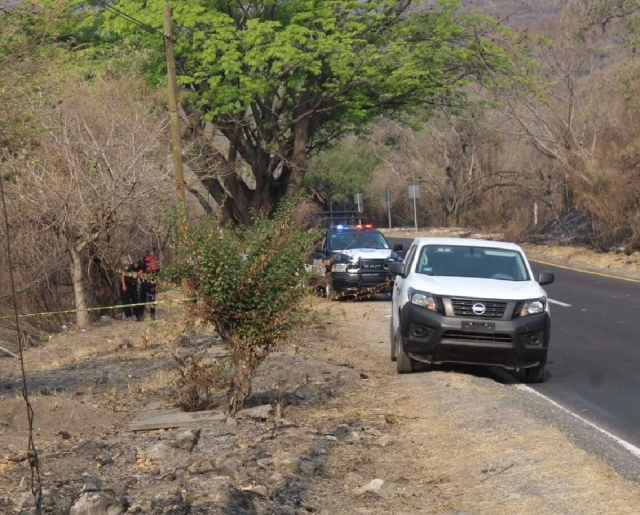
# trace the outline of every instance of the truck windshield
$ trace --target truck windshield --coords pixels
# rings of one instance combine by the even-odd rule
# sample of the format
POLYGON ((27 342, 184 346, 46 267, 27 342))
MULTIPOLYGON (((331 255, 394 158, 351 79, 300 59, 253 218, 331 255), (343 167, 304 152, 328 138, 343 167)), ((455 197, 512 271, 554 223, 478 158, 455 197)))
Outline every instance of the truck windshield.
POLYGON ((330 235, 329 246, 331 250, 359 249, 362 248, 385 249, 390 248, 388 243, 382 234, 369 232, 359 232, 352 231, 348 232, 343 232, 332 234, 330 235))
POLYGON ((523 257, 520 252, 513 250, 484 247, 448 245, 427 245, 422 248, 416 271, 422 274, 436 276, 493 279, 509 281, 529 281, 529 274, 523 257))

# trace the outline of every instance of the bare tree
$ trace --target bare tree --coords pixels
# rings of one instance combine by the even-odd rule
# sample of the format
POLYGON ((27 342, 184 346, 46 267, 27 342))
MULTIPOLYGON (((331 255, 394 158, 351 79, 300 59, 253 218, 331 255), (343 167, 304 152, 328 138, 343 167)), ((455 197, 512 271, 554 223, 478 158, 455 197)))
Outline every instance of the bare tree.
POLYGON ((469 212, 488 191, 502 187, 517 186, 516 172, 507 168, 508 161, 501 155, 501 142, 495 133, 483 127, 476 118, 483 114, 478 110, 472 109, 464 116, 455 116, 445 111, 438 117, 430 121, 422 131, 417 132, 410 129, 391 125, 386 126, 382 134, 382 140, 392 141, 386 152, 377 151, 378 156, 391 172, 409 182, 422 185, 437 204, 444 225, 460 225, 465 214, 469 212))
POLYGON ((20 228, 21 247, 39 253, 43 263, 50 263, 53 256, 60 262, 66 262, 71 279, 78 328, 87 328, 91 319, 85 309, 89 307, 86 285, 88 271, 97 258, 117 259, 140 231, 152 232, 159 229, 161 212, 166 202, 171 202, 167 169, 167 150, 163 133, 166 123, 164 118, 140 102, 138 85, 112 81, 98 81, 94 84, 75 84, 70 81, 58 85, 60 93, 51 99, 56 105, 41 115, 45 129, 37 139, 29 155, 13 164, 16 174, 15 182, 9 189, 15 226, 20 228))

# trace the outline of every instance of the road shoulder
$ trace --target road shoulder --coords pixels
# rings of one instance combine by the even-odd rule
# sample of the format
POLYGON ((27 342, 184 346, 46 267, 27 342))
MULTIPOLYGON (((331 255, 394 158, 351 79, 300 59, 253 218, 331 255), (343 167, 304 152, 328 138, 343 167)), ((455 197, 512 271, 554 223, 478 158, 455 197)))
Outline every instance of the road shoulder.
POLYGON ((577 430, 562 415, 513 385, 503 384, 477 370, 436 371, 398 376, 388 358, 388 302, 330 304, 333 338, 320 349, 307 350, 331 355, 337 361, 351 363, 369 377, 334 403, 333 410, 369 426, 384 425, 393 437, 384 445, 364 448, 347 439, 329 460, 332 476, 342 476, 345 487, 327 499, 329 513, 485 513, 489 514, 564 513, 636 513, 640 500, 640 486, 619 476, 612 468, 573 442, 567 434, 577 430), (377 478, 384 482, 373 499, 353 498, 353 489, 359 483, 364 486, 377 478))

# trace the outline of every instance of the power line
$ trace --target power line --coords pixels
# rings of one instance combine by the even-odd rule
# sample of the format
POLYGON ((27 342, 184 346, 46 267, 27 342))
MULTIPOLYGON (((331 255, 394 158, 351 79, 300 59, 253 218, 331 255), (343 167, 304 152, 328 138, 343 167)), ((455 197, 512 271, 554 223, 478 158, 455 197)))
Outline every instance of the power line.
POLYGON ((97 4, 98 4, 120 17, 152 34, 160 35, 163 39, 167 37, 162 31, 137 19, 112 5, 102 0, 95 0, 97 4))

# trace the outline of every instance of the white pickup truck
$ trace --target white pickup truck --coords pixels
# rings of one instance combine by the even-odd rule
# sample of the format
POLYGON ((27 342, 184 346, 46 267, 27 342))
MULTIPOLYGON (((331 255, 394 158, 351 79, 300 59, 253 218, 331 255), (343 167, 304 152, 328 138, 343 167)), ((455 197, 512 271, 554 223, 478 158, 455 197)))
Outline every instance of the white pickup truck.
POLYGON ((418 361, 429 364, 461 363, 499 366, 514 370, 524 369, 525 381, 535 383, 544 381, 550 334, 550 314, 546 291, 540 286, 554 282, 554 273, 542 271, 536 280, 523 250, 515 244, 481 240, 449 238, 417 238, 412 243, 403 262, 390 262, 390 272, 396 276, 392 296, 391 339, 391 359, 397 362, 397 373, 408 373, 414 370, 418 361))

